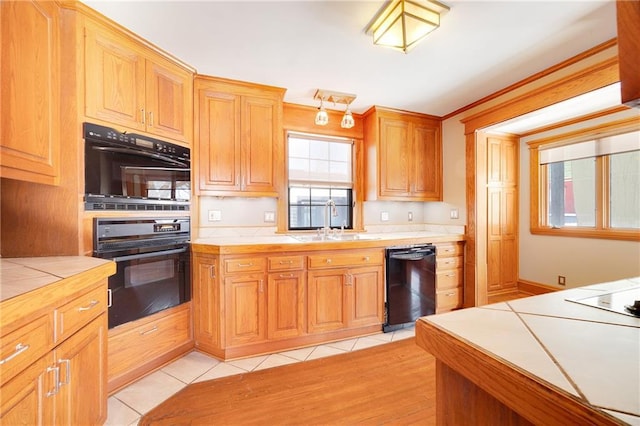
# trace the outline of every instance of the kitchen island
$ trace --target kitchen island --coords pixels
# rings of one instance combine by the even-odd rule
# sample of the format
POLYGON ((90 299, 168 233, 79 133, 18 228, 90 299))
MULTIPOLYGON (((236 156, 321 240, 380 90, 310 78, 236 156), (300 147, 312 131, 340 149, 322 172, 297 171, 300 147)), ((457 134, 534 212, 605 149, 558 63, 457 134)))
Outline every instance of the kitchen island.
POLYGON ((640 287, 640 278, 631 278, 618 281, 588 286, 422 318, 416 322, 416 343, 436 357, 437 402, 436 415, 437 424, 539 424, 550 425, 625 424, 640 425, 640 318, 574 302, 585 298, 640 287))

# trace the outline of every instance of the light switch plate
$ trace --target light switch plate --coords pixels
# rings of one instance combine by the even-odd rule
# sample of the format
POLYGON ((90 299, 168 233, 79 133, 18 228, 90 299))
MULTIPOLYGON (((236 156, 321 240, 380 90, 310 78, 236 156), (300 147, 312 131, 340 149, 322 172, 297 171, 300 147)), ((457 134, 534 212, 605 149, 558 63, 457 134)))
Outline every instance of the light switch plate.
POLYGON ((389 213, 387 211, 383 211, 380 216, 380 220, 384 222, 389 220, 389 213))
POLYGON ((265 211, 264 214, 264 222, 268 223, 272 223, 275 222, 275 212, 271 211, 265 211))
POLYGON ((219 210, 209 210, 208 213, 208 219, 210 222, 217 221, 221 221, 222 216, 221 215, 221 211, 219 210))
POLYGON ((459 213, 458 209, 451 209, 450 214, 450 218, 453 219, 458 219, 459 217, 459 213))

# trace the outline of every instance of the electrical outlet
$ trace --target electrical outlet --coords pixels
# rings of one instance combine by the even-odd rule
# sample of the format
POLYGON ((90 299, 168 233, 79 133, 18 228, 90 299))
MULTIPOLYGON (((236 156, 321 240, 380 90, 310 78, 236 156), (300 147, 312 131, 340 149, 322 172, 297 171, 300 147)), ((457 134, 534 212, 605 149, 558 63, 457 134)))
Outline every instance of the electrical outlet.
POLYGON ((562 286, 566 285, 566 280, 564 276, 560 276, 559 274, 558 279, 558 285, 564 285, 562 286))
POLYGON ((384 222, 385 221, 389 221, 389 213, 386 211, 382 211, 380 215, 380 220, 384 222))
POLYGON ((275 222, 275 212, 271 211, 265 211, 264 214, 264 222, 267 223, 271 223, 275 222))
POLYGON ((413 214, 410 210, 408 213, 408 220, 409 222, 413 221, 413 214))
POLYGON ((208 213, 208 219, 210 222, 217 221, 221 221, 222 218, 220 210, 209 210, 208 213))
POLYGON ((459 217, 459 213, 458 209, 451 209, 450 214, 450 218, 453 219, 458 219, 459 217))

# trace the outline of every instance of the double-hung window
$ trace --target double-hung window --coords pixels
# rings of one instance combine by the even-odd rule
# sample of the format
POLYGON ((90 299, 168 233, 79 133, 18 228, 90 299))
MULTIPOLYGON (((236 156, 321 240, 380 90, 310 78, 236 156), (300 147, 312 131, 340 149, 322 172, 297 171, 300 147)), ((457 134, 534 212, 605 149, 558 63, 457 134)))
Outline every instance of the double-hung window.
POLYGON ((640 236, 640 130, 627 131, 565 143, 556 140, 549 144, 530 142, 532 187, 531 233, 601 238, 639 240, 640 236))
POLYGON ((353 151, 354 141, 350 139, 293 133, 288 133, 288 230, 308 230, 322 228, 327 220, 328 226, 335 228, 353 229, 353 151), (331 204, 327 209, 327 203, 331 200, 335 205, 335 210, 331 204))

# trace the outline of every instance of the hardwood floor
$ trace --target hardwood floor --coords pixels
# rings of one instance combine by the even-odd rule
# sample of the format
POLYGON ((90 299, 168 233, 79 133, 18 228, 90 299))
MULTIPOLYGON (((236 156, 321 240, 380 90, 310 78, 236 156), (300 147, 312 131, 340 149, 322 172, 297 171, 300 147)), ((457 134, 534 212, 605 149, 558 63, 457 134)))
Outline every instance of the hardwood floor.
POLYGON ((336 356, 197 383, 191 384, 146 414, 138 424, 145 425, 218 424, 238 425, 261 424, 321 424, 325 425, 358 424, 410 424, 435 425, 435 361, 432 356, 417 346, 412 338, 336 356))

